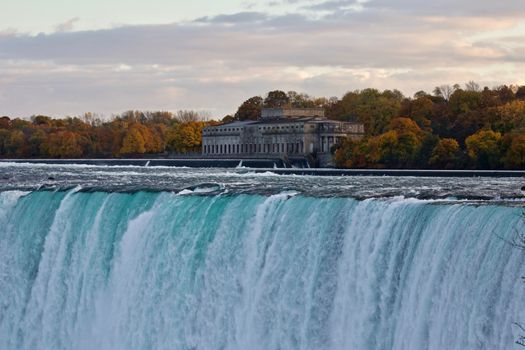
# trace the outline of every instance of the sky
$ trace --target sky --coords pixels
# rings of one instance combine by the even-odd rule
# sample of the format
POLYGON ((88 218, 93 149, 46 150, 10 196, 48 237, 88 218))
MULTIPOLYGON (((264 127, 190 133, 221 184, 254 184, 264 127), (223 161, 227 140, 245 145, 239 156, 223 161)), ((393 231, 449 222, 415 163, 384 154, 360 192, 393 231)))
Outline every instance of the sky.
POLYGON ((431 92, 436 85, 473 82, 492 87, 503 84, 525 84, 525 0, 443 0, 437 1, 407 0, 190 0, 89 0, 2 0, 0 15, 0 115, 25 118, 37 113, 59 117, 92 112, 107 116, 132 109, 173 111, 187 109, 205 111, 216 120, 233 113, 246 98, 277 89, 286 91, 293 90, 318 97, 342 96, 346 92, 369 87, 380 89, 399 89, 408 97, 421 90, 431 92))

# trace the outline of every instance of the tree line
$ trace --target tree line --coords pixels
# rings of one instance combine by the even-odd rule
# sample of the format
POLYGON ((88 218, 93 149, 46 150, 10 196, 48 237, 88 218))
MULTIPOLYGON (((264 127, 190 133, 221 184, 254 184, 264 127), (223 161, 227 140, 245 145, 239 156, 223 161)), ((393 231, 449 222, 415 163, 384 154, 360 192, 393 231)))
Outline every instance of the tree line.
POLYGON ((32 116, 29 120, 18 118, 12 119, 6 116, 0 118, 0 156, 6 158, 94 158, 139 157, 148 154, 165 154, 172 153, 183 154, 200 152, 202 129, 205 125, 217 123, 213 121, 202 121, 207 116, 195 111, 157 112, 128 111, 119 115, 114 116, 109 120, 105 120, 91 113, 87 113, 82 116, 57 119, 41 115, 32 116))
MULTIPOLYGON (((437 86, 431 93, 420 91, 409 98, 397 90, 368 89, 352 91, 339 98, 314 97, 293 91, 273 90, 262 96, 251 97, 240 105, 235 114, 225 116, 220 122, 260 119, 262 108, 290 107, 305 108, 317 107, 324 108, 326 117, 335 120, 362 122, 365 126, 365 137, 358 141, 348 139, 333 148, 335 164, 339 167, 356 168, 434 168, 525 169, 525 86, 501 86, 481 89, 474 81, 461 86, 457 84, 437 86)), ((203 121, 209 116, 195 111, 162 112, 128 111, 106 120, 88 112, 82 116, 57 119, 37 114, 29 119, 0 117, 0 156, 4 158, 47 158, 122 157, 161 154, 184 154, 201 152, 202 127, 219 123, 215 121, 203 121)))

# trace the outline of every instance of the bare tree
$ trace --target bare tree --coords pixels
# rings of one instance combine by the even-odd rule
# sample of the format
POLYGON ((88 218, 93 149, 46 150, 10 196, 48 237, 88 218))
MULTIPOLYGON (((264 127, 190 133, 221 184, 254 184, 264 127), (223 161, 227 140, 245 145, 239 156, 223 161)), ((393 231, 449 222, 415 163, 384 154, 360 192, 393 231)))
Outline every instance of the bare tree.
POLYGON ((454 91, 453 87, 452 87, 449 85, 440 85, 442 86, 438 86, 433 90, 434 95, 443 97, 447 102, 454 91))
POLYGON ((479 92, 480 90, 480 85, 474 81, 470 81, 464 85, 467 91, 479 92))
POLYGON ((184 110, 180 110, 175 113, 175 118, 178 122, 183 123, 200 121, 204 121, 210 119, 210 115, 209 112, 204 111, 184 110))

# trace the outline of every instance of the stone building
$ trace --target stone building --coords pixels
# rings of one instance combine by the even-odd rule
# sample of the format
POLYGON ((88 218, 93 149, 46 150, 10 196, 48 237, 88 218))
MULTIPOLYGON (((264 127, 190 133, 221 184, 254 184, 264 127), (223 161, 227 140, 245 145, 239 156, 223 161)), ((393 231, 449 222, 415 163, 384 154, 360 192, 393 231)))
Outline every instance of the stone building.
POLYGON ((273 108, 263 109, 260 120, 237 121, 220 125, 204 127, 202 137, 202 153, 204 157, 221 158, 273 158, 288 159, 305 157, 316 162, 321 166, 329 165, 331 160, 331 151, 333 146, 340 143, 343 138, 348 137, 359 139, 364 135, 364 127, 362 123, 329 120, 324 117, 324 110, 317 108, 273 108))

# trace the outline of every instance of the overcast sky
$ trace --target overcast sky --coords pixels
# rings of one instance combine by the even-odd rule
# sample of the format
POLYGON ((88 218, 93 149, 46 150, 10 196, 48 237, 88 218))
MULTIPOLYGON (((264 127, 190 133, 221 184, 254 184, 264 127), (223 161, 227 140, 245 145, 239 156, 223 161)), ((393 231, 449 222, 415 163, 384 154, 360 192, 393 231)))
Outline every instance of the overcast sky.
POLYGON ((207 111, 217 119, 235 111, 238 105, 253 95, 262 95, 271 89, 294 90, 316 96, 341 96, 347 91, 369 87, 384 89, 398 88, 408 96, 419 90, 431 91, 437 85, 478 81, 480 85, 525 84, 525 0, 432 0, 265 0, 261 1, 241 0, 190 1, 168 0, 79 0, 67 2, 60 0, 2 0, 0 15, 0 115, 27 117, 33 114, 45 114, 54 116, 75 115, 90 111, 108 115, 130 109, 159 110, 197 109, 207 111))

